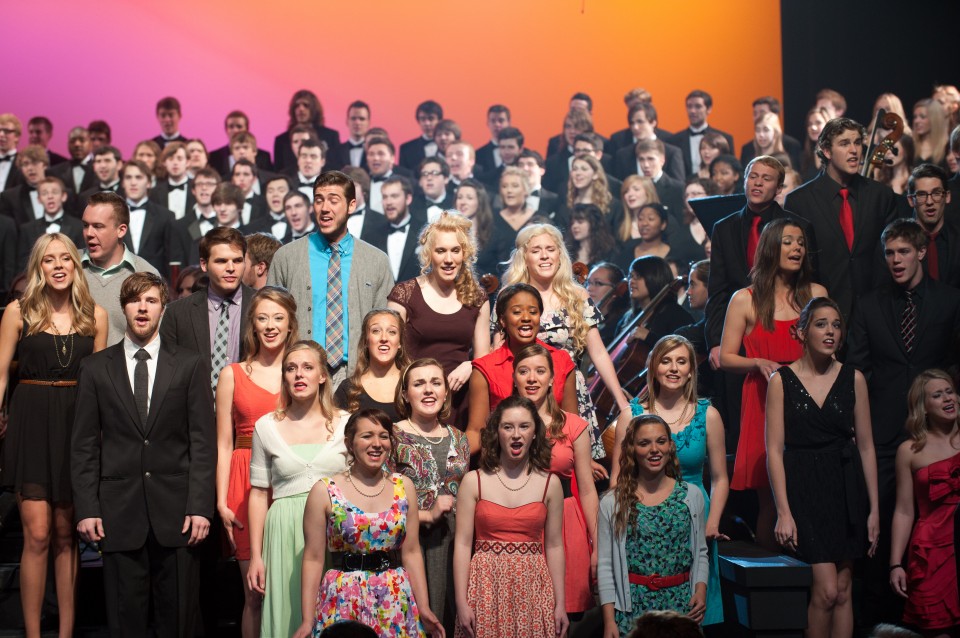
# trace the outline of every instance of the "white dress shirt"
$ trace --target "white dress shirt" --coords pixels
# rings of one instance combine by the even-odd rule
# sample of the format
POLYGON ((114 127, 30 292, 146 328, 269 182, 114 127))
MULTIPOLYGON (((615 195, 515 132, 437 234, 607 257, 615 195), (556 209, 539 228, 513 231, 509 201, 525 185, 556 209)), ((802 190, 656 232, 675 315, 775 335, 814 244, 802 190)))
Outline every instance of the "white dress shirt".
POLYGON ((407 240, 407 236, 410 231, 410 224, 411 218, 409 212, 400 223, 395 225, 391 224, 393 227, 405 226, 401 231, 389 233, 387 240, 387 252, 394 280, 398 280, 399 270, 404 254, 404 250, 407 240))
MULTIPOLYGON (((147 361, 148 380, 147 385, 147 399, 148 413, 152 394, 152 388, 156 375, 158 355, 160 348, 160 338, 158 332, 151 341, 143 347, 151 357, 147 361)), ((126 335, 123 340, 124 359, 127 365, 128 378, 132 393, 134 390, 134 378, 137 361, 134 357, 141 347, 137 345, 126 335)))
POLYGON ((82 187, 82 183, 86 173, 83 163, 72 167, 72 174, 76 193, 79 194, 82 187))
MULTIPOLYGON (((141 238, 146 216, 146 209, 130 210, 130 222, 128 226, 128 231, 130 235, 134 253, 139 254, 141 238)), ((146 196, 138 202, 128 201, 129 207, 146 205, 147 200, 146 196)))
MULTIPOLYGON (((701 164, 700 149, 700 144, 703 139, 703 135, 691 135, 689 142, 692 164, 692 171, 695 175, 700 169, 701 164)), ((706 124, 701 127, 697 128, 690 127, 691 132, 702 133, 709 127, 706 124)))
POLYGON ((172 186, 178 186, 185 183, 184 189, 170 190, 167 197, 167 208, 173 212, 178 220, 184 217, 186 208, 187 192, 186 193, 188 178, 184 177, 180 183, 168 182, 172 186))
POLYGON ((15 150, 5 154, 0 154, 0 158, 4 158, 8 157, 11 159, 0 162, 0 190, 4 190, 10 186, 7 181, 13 166, 16 161, 16 152, 15 150))

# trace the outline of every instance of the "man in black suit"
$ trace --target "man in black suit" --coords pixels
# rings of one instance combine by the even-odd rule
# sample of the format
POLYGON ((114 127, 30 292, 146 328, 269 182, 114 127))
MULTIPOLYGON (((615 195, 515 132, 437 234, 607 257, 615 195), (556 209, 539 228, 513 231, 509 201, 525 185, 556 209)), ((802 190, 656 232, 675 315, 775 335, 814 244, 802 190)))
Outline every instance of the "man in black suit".
POLYGON ((382 204, 381 187, 384 182, 395 175, 399 175, 408 179, 413 179, 413 170, 400 166, 395 165, 395 147, 389 138, 382 136, 371 136, 366 143, 366 158, 371 181, 369 206, 373 210, 382 212, 382 204))
MULTIPOLYGON (((357 100, 348 105, 346 122, 348 130, 348 137, 342 144, 340 148, 340 154, 344 161, 344 166, 349 166, 366 168, 364 146, 365 137, 371 126, 371 113, 369 105, 365 102, 357 100)), ((402 146, 401 148, 401 160, 402 158, 402 146)))
POLYGON ((712 110, 713 101, 709 93, 701 90, 694 90, 687 95, 685 101, 686 112, 689 123, 689 127, 675 134, 668 141, 680 149, 683 156, 684 165, 687 177, 699 171, 701 162, 699 150, 700 143, 706 133, 715 132, 724 136, 727 140, 731 150, 735 148, 732 135, 711 127, 707 122, 707 118, 712 110))
POLYGON ((412 199, 412 186, 405 177, 390 177, 382 186, 384 217, 388 224, 386 231, 373 245, 387 254, 393 276, 395 281, 404 281, 416 277, 421 271, 417 252, 419 231, 426 220, 420 217, 411 216, 410 206, 412 199))
POLYGON ((448 183, 448 190, 454 193, 457 187, 463 180, 471 178, 482 181, 482 176, 478 176, 474 175, 475 163, 475 152, 473 146, 464 141, 457 141, 448 146, 445 158, 450 169, 450 179, 448 183))
POLYGON ((93 155, 101 147, 112 145, 112 130, 108 122, 101 120, 92 120, 87 127, 90 144, 91 161, 93 159, 93 155))
POLYGON ((490 141, 476 150, 476 162, 479 172, 485 174, 493 173, 505 163, 500 155, 500 151, 498 146, 500 133, 511 126, 511 113, 507 106, 500 104, 494 104, 489 107, 487 113, 487 127, 490 133, 490 141))
POLYGON ((683 260, 694 260, 702 258, 703 250, 694 240, 691 234, 686 231, 683 219, 684 211, 684 183, 666 175, 664 171, 665 157, 665 144, 660 140, 646 140, 638 142, 636 149, 637 162, 643 175, 652 179, 661 204, 666 208, 669 218, 667 230, 671 253, 683 260))
POLYGON ((196 203, 193 195, 192 182, 187 171, 187 154, 186 145, 182 142, 172 142, 164 147, 158 160, 164 168, 167 175, 165 179, 158 180, 150 191, 149 200, 164 208, 173 212, 177 220, 184 218, 187 212, 193 210, 196 203))
POLYGON ((179 126, 182 116, 181 106, 179 100, 174 97, 165 97, 157 102, 156 109, 156 117, 161 129, 161 133, 152 139, 163 149, 168 143, 176 141, 185 143, 189 140, 179 132, 179 126))
MULTIPOLYGON (((631 135, 629 143, 625 145, 615 152, 612 172, 618 179, 623 180, 630 175, 640 174, 636 153, 636 144, 643 140, 654 140, 658 139, 656 132, 657 128, 657 112, 652 104, 640 102, 628 110, 629 131, 631 135)), ((664 147, 665 162, 663 170, 671 178, 681 182, 685 181, 683 158, 680 149, 665 142, 664 147)))
MULTIPOLYGON (((753 120, 755 124, 760 116, 768 112, 775 113, 779 118, 781 114, 781 105, 777 98, 770 96, 764 96, 754 100, 752 104, 753 120)), ((802 143, 783 132, 781 139, 784 151, 789 157, 794 170, 799 170, 802 152, 802 143)), ((753 140, 750 140, 741 147, 740 160, 744 166, 755 156, 753 140)))
MULTIPOLYGON (((953 226, 960 228, 960 171, 949 179, 948 186, 951 196, 950 201, 945 210, 945 219, 947 224, 953 226)), ((956 126, 950 134, 950 149, 956 156, 960 157, 960 126, 956 126)))
POLYGON ((788 194, 784 208, 810 221, 817 239, 821 281, 840 308, 845 317, 849 318, 858 297, 875 287, 882 279, 883 270, 878 251, 878 242, 884 226, 896 217, 909 217, 910 213, 905 198, 898 198, 889 187, 859 175, 865 132, 861 125, 847 118, 837 118, 826 123, 819 137, 817 151, 825 169, 815 178, 788 194))
POLYGON ((0 192, 22 183, 22 177, 16 165, 17 150, 22 131, 22 123, 16 116, 10 113, 2 113, 0 117, 0 192))
POLYGON ((266 204, 266 214, 247 225, 247 232, 256 232, 269 233, 281 240, 287 234, 289 229, 284 210, 284 198, 291 189, 291 180, 285 175, 276 175, 264 184, 264 200, 266 204))
MULTIPOLYGON (((367 206, 370 190, 370 178, 364 169, 356 167, 346 167, 343 172, 349 177, 354 184, 355 189, 356 207, 349 215, 347 221, 347 231, 355 237, 371 244, 381 241, 388 231, 389 225, 381 211, 373 211, 367 206)), ((304 213, 306 217, 306 223, 310 222, 310 230, 303 230, 300 235, 312 232, 313 220, 310 214, 312 210, 312 201, 307 198, 307 209, 304 213)))
POLYGON ((42 179, 35 185, 39 200, 44 210, 40 218, 22 224, 19 231, 18 269, 24 270, 35 241, 44 234, 58 232, 62 233, 71 239, 81 251, 85 244, 82 221, 78 218, 64 213, 64 208, 68 197, 65 186, 59 178, 50 176, 42 179))
POLYGON ((949 189, 947 173, 941 167, 930 164, 923 164, 914 169, 908 181, 908 200, 914 211, 914 217, 920 224, 929 240, 926 258, 923 262, 927 273, 931 278, 956 288, 960 288, 960 226, 945 223, 945 211, 952 198, 952 194, 949 189))
POLYGON ((526 173, 530 187, 530 192, 527 198, 527 207, 536 211, 538 215, 553 219, 560 206, 560 199, 558 194, 547 189, 542 186, 542 179, 545 173, 543 157, 537 152, 530 149, 523 149, 517 162, 518 167, 526 173))
POLYGON ((32 145, 38 145, 45 149, 48 157, 48 166, 54 166, 66 162, 67 158, 49 150, 49 145, 52 135, 53 125, 49 118, 42 116, 35 116, 30 119, 27 126, 28 134, 28 143, 32 145))
MULTIPOLYGON (((249 118, 243 111, 235 110, 227 114, 224 125, 229 144, 212 151, 208 154, 208 165, 214 168, 223 178, 230 174, 235 159, 232 147, 233 137, 240 133, 249 133, 249 118)), ((254 138, 255 164, 261 169, 269 171, 274 168, 268 151, 261 149, 257 149, 254 138)))
POLYGON ((70 130, 68 137, 68 148, 71 158, 66 162, 60 164, 50 170, 50 174, 58 177, 64 182, 71 193, 75 196, 96 186, 96 178, 90 166, 90 146, 89 135, 86 129, 78 126, 70 130))
MULTIPOLYGON (((296 189, 291 191, 284 196, 284 208, 286 224, 286 232, 278 238, 284 246, 315 231, 316 226, 310 213, 312 209, 312 204, 305 194, 296 189)), ((383 216, 379 214, 372 215, 382 220, 383 216)))
MULTIPOLYGON (((960 357, 958 350, 960 332, 960 291, 925 276, 922 262, 928 255, 928 238, 918 221, 897 218, 882 231, 881 239, 886 266, 891 280, 862 296, 854 310, 848 338, 847 362, 862 371, 868 382, 871 417, 878 469, 880 530, 891 529, 896 491, 895 457, 899 444, 909 437, 904 427, 908 407, 905 398, 912 382, 919 373, 930 368, 939 368, 955 374, 960 357)), ((864 619, 867 627, 879 622, 898 622, 903 600, 892 593, 888 583, 890 556, 890 535, 881 534, 877 552, 867 563, 864 581, 864 619)))
POLYGON ((410 212, 430 221, 435 220, 445 210, 454 208, 455 198, 447 189, 450 173, 449 165, 441 157, 425 158, 418 167, 418 182, 419 188, 414 195, 410 212))
POLYGON ((200 238, 218 225, 217 214, 212 201, 214 193, 221 183, 220 177, 216 170, 209 166, 197 171, 192 181, 192 194, 195 202, 192 210, 188 211, 184 217, 176 222, 177 229, 180 236, 182 246, 181 253, 184 259, 184 265, 199 265, 199 256, 198 247, 200 238))
POLYGON ((437 154, 437 145, 433 138, 437 124, 444 118, 442 105, 432 100, 428 100, 418 105, 416 111, 416 119, 421 131, 421 136, 401 144, 399 161, 400 165, 412 172, 424 158, 433 156, 437 154))
POLYGON ((48 158, 43 148, 37 145, 31 145, 18 153, 15 160, 22 180, 20 184, 7 189, 0 194, 0 213, 12 218, 20 225, 42 218, 44 213, 43 206, 38 197, 37 188, 40 182, 45 176, 48 158))
POLYGON ((297 170, 289 174, 295 186, 309 198, 313 191, 313 183, 324 169, 327 150, 323 142, 312 139, 306 139, 300 145, 297 155, 297 170))
POLYGON ((92 166, 96 181, 94 186, 80 193, 78 200, 78 210, 84 210, 88 198, 95 193, 105 191, 112 191, 124 197, 124 194, 119 174, 123 166, 122 157, 119 150, 112 146, 107 145, 97 148, 93 153, 92 166))
MULTIPOLYGON (((634 146, 638 140, 635 137, 630 127, 614 132, 608 140, 606 151, 612 155, 616 155, 617 151, 627 146, 634 146)), ((643 103, 652 104, 653 97, 646 89, 640 88, 630 89, 625 95, 623 99, 628 111, 636 105, 643 103)), ((656 138, 663 140, 669 139, 673 134, 660 128, 655 126, 654 130, 656 138)))
MULTIPOLYGON (((545 159, 549 160, 552 156, 563 153, 565 149, 572 154, 573 135, 584 132, 593 132, 592 108, 593 104, 592 98, 587 94, 582 92, 577 92, 571 98, 568 105, 570 111, 582 111, 590 122, 588 127, 579 119, 572 123, 576 131, 568 130, 568 123, 565 119, 563 133, 552 137, 548 140, 547 155, 545 159)), ((601 136, 605 146, 606 151, 608 140, 601 136)))
POLYGON ((125 194, 130 211, 130 220, 127 233, 124 237, 124 242, 129 249, 152 265, 161 275, 168 276, 171 262, 184 263, 182 239, 176 226, 176 218, 172 212, 148 199, 148 187, 153 175, 145 164, 138 160, 129 160, 120 172, 125 194))
POLYGON ((239 159, 234 165, 230 182, 240 190, 244 200, 240 213, 241 224, 246 225, 259 219, 265 214, 266 204, 263 196, 256 192, 259 185, 260 173, 254 163, 247 159, 239 159))
POLYGON ((195 547, 208 535, 215 505, 216 433, 211 394, 208 389, 209 365, 199 355, 157 335, 167 298, 166 284, 152 273, 134 273, 123 282, 119 299, 128 324, 124 341, 86 358, 81 364, 71 450, 71 473, 78 534, 86 543, 99 542, 103 558, 105 600, 109 630, 113 636, 145 636, 152 632, 159 638, 194 635, 197 614, 198 574, 195 547), (152 600, 153 620, 148 619, 152 600))

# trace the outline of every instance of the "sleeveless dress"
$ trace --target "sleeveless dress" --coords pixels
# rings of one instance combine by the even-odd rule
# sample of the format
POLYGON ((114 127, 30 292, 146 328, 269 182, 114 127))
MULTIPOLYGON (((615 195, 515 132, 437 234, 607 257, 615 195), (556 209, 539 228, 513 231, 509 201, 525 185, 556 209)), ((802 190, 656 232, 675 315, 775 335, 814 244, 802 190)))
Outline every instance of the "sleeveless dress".
MULTIPOLYGON (((752 372, 746 375, 742 390, 740 431, 730 488, 737 490, 748 490, 769 487, 769 481, 766 465, 765 430, 766 395, 768 380, 759 372, 752 372)), ((775 320, 773 332, 766 330, 758 320, 752 331, 742 339, 746 358, 762 358, 786 365, 799 359, 802 354, 801 344, 791 336, 791 327, 795 326, 797 320, 775 320)))
MULTIPOLYGON (((325 628, 340 620, 355 620, 373 628, 381 638, 400 638, 425 636, 407 572, 401 566, 380 572, 327 570, 323 577, 318 595, 316 619, 313 636, 318 638, 325 628)), ((406 533, 408 502, 404 488, 402 475, 394 473, 390 478, 393 484, 393 499, 390 508, 382 512, 372 513, 364 512, 348 501, 340 488, 332 478, 322 479, 327 488, 331 503, 331 513, 327 520, 327 545, 330 552, 368 553, 401 549, 406 533)))
MULTIPOLYGON (((600 427, 585 378, 578 366, 582 352, 575 350, 573 341, 569 328, 569 315, 565 307, 542 314, 538 339, 555 348, 565 350, 577 366, 575 369, 578 413, 589 425, 591 444, 591 454, 594 459, 601 459, 605 457, 605 450, 603 445, 600 427)), ((584 323, 590 328, 595 328, 602 321, 602 316, 591 298, 587 298, 584 303, 583 314, 584 323)))
MULTIPOLYGON (((421 511, 428 510, 434 506, 438 496, 449 495, 456 498, 461 480, 469 467, 469 444, 465 433, 447 425, 448 435, 438 441, 397 429, 397 459, 402 465, 402 472, 412 480, 417 491, 418 506, 421 511)), ((429 599, 431 607, 451 637, 455 626, 456 610, 453 582, 453 541, 455 533, 455 503, 454 508, 437 523, 419 528, 419 539, 424 561, 429 599)))
POLYGON ((859 452, 854 443, 855 369, 849 365, 843 365, 822 406, 817 405, 793 371, 786 366, 779 369, 784 390, 784 447, 783 458, 788 502, 797 528, 797 556, 809 563, 837 562, 856 559, 864 555, 867 543, 866 521, 868 513, 866 486, 859 452))
MULTIPOLYGON (((424 298, 421 287, 415 278, 395 285, 387 299, 401 305, 406 309, 405 347, 411 360, 422 358, 435 358, 442 366, 445 374, 449 375, 458 365, 471 360, 474 331, 481 307, 462 305, 458 311, 450 314, 439 313, 431 308, 424 298)), ((452 394, 450 423, 462 430, 466 428, 468 404, 468 383, 457 392, 452 394)))
MULTIPOLYGON (((43 500, 59 504, 73 503, 70 470, 71 437, 77 386, 48 386, 19 383, 14 390, 9 406, 9 423, 3 447, 2 470, 2 488, 30 500, 43 500)), ((66 338, 43 332, 27 336, 27 324, 23 321, 22 336, 17 346, 18 376, 19 380, 76 381, 81 360, 94 351, 94 337, 72 334, 66 338)))
MULTIPOLYGON (((707 459, 707 441, 706 418, 707 410, 711 405, 709 399, 699 398, 692 422, 679 432, 672 433, 681 469, 682 480, 687 484, 696 486, 702 493, 705 502, 704 521, 709 517, 710 500, 709 493, 703 483, 704 466, 707 459)), ((723 623, 723 610, 719 572, 717 541, 709 541, 709 573, 707 586, 706 609, 702 625, 723 623)), ((636 417, 645 413, 644 406, 635 398, 631 403, 632 415, 636 417)))
POLYGON ((573 443, 589 427, 586 421, 574 414, 565 413, 566 418, 563 429, 564 440, 554 440, 551 450, 551 472, 559 478, 564 487, 563 516, 563 539, 565 559, 565 608, 568 613, 578 613, 594 607, 594 601, 590 586, 590 572, 591 544, 584 514, 577 494, 573 493, 571 482, 575 484, 575 463, 573 443))
MULTIPOLYGON (((685 502, 688 486, 682 481, 676 481, 674 489, 666 499, 658 505, 646 506, 639 502, 635 504, 635 521, 633 525, 628 525, 625 546, 629 573, 645 575, 672 575, 691 570, 693 559, 690 547, 691 516, 685 502)), ((630 633, 638 617, 650 610, 673 610, 685 615, 689 611, 690 583, 687 582, 653 591, 644 585, 629 583, 631 611, 627 613, 615 609, 615 619, 622 636, 630 633)))
MULTIPOLYGON (((483 499, 480 476, 478 471, 478 500, 475 511, 474 553, 470 563, 467 600, 476 617, 475 638, 555 638, 554 612, 555 600, 553 585, 544 554, 543 536, 547 515, 544 499, 549 481, 548 477, 542 500, 511 508, 483 499)), ((458 624, 454 635, 459 638, 466 636, 458 624)))
POLYGON ((960 501, 960 454, 919 469, 914 474, 914 494, 919 514, 910 538, 906 566, 908 598, 905 607, 903 621, 927 630, 946 629, 960 625, 960 607, 954 539, 954 516, 960 501))
POLYGON ((279 393, 270 393, 250 379, 241 363, 232 363, 231 367, 233 372, 234 384, 232 415, 235 432, 234 448, 230 462, 229 483, 227 493, 227 505, 244 528, 233 527, 233 534, 236 547, 235 556, 237 560, 251 560, 248 511, 250 485, 250 462, 252 438, 255 424, 260 418, 276 409, 279 393))

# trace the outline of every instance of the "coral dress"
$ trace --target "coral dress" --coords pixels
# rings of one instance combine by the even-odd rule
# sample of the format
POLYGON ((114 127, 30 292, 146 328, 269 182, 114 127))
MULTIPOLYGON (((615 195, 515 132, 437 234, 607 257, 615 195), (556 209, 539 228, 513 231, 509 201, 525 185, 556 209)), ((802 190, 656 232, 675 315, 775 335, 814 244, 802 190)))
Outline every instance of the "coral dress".
POLYGON ((227 502, 228 508, 234 512, 236 519, 243 527, 233 527, 233 534, 236 547, 235 556, 237 560, 251 560, 251 552, 249 536, 248 507, 250 488, 250 461, 253 431, 257 420, 276 409, 279 393, 271 393, 252 381, 247 374, 242 364, 234 363, 230 365, 233 371, 234 389, 232 415, 235 431, 234 450, 231 457, 227 502))
MULTIPOLYGON (((482 499, 480 475, 478 471, 478 500, 475 511, 475 529, 474 554, 470 562, 467 601, 476 619, 475 638, 554 638, 556 634, 554 619, 555 598, 553 585, 544 554, 543 536, 547 515, 545 502, 546 486, 542 500, 511 508, 482 499)), ((458 623, 455 634, 457 638, 465 636, 458 623)))
MULTIPOLYGON (((319 638, 324 628, 340 620, 355 620, 373 628, 381 638, 401 638, 425 636, 407 572, 401 565, 381 572, 359 570, 353 571, 327 570, 323 577, 318 595, 316 620, 313 636, 319 638)), ((393 500, 390 508, 382 512, 372 513, 364 512, 348 501, 340 488, 332 478, 324 478, 332 506, 327 522, 327 545, 331 552, 367 553, 400 550, 406 534, 408 502, 403 483, 403 476, 396 473, 390 476, 393 484, 393 500)))
POLYGON ((905 606, 903 622, 916 625, 926 630, 945 629, 960 625, 960 606, 954 540, 954 516, 960 500, 960 454, 919 469, 914 474, 914 494, 919 514, 910 539, 906 572, 908 580, 908 599, 905 606))
POLYGON ((565 413, 566 417, 563 429, 564 440, 555 440, 551 450, 551 472, 559 477, 564 487, 563 516, 563 539, 565 559, 565 606, 567 613, 578 613, 594 607, 594 601, 590 586, 590 569, 591 547, 584 514, 578 496, 574 491, 575 473, 574 442, 589 426, 585 420, 571 413, 565 413))
MULTIPOLYGON (((740 431, 730 488, 737 490, 745 490, 769 487, 766 463, 765 434, 765 411, 768 380, 759 372, 751 372, 746 376, 742 389, 740 431)), ((759 319, 750 333, 742 339, 747 358, 761 358, 787 365, 799 359, 802 354, 801 344, 790 333, 797 320, 775 320, 774 331, 766 331, 759 319)))

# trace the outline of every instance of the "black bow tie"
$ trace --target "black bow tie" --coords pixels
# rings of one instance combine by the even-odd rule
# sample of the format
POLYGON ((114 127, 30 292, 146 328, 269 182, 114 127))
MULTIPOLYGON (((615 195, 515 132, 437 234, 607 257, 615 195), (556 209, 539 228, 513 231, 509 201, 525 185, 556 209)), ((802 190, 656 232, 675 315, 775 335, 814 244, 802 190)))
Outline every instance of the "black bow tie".
POLYGON ((391 224, 389 230, 388 234, 391 234, 399 232, 406 232, 411 222, 407 222, 399 226, 395 226, 391 224))
POLYGON ((354 143, 354 142, 348 140, 348 143, 351 149, 361 149, 365 146, 363 142, 358 143, 354 143))
POLYGON ((371 177, 371 184, 376 184, 380 183, 381 184, 385 182, 388 178, 386 177, 371 177))
POLYGON ((115 192, 118 190, 119 186, 119 182, 113 185, 109 186, 108 186, 101 184, 100 185, 100 189, 103 191, 108 191, 115 192))
POLYGON ((10 161, 8 162, 13 162, 16 156, 15 152, 14 154, 9 155, 5 156, 0 156, 0 163, 10 161))
POLYGON ((128 201, 129 208, 131 212, 137 210, 145 210, 145 204, 137 204, 129 203, 128 201))
POLYGON ((313 187, 314 183, 315 182, 305 181, 300 181, 300 186, 303 187, 313 187))
POLYGON ((79 167, 83 166, 83 160, 81 159, 70 159, 69 161, 72 167, 79 167))
POLYGON ((54 219, 55 220, 50 220, 46 221, 46 225, 48 232, 50 227, 50 226, 55 224, 59 227, 63 217, 63 215, 61 215, 54 219))
POLYGON ((693 129, 689 129, 690 135, 693 136, 703 136, 705 133, 706 129, 699 131, 694 131, 693 129))
POLYGON ((184 182, 180 184, 176 185, 173 184, 168 182, 169 186, 169 191, 180 190, 181 190, 185 191, 187 182, 184 182))
POLYGON ((28 192, 36 192, 37 190, 36 186, 31 185, 27 184, 27 188, 28 192))

